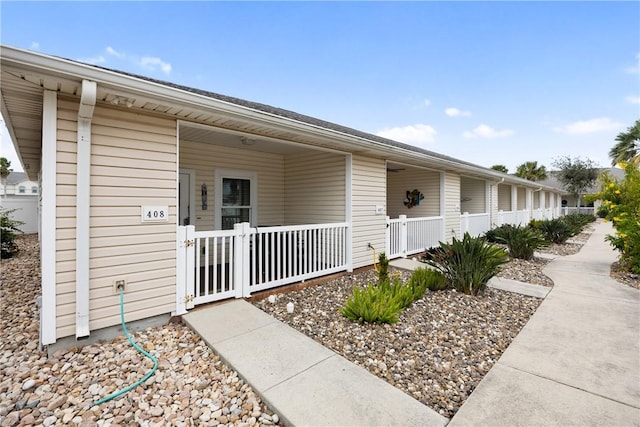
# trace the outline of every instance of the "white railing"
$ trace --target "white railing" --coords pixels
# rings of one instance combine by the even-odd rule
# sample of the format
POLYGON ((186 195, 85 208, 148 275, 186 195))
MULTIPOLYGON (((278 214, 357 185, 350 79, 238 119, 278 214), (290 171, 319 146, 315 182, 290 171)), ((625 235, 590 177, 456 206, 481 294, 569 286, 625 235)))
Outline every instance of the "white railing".
POLYGON ((386 253, 389 259, 403 257, 422 252, 429 248, 438 246, 440 241, 444 240, 444 217, 430 217, 408 218, 404 215, 400 215, 398 219, 393 219, 387 218, 386 253))
POLYGON ((348 264, 347 247, 347 223, 337 223, 335 224, 318 224, 291 226, 265 227, 257 228, 251 236, 249 261, 250 273, 249 291, 254 292, 329 274, 347 269, 348 264))
POLYGON ((533 220, 540 220, 544 219, 544 217, 543 210, 538 208, 539 209, 533 209, 532 212, 531 216, 533 220))
POLYGON ((490 217, 488 213, 470 214, 466 212, 460 215, 460 231, 461 237, 467 232, 474 237, 480 236, 490 229, 490 217))
POLYGON ((582 214, 595 215, 595 208, 593 207, 563 207, 561 208, 562 212, 562 215, 576 214, 577 213, 582 214))
POLYGON ((517 211, 516 220, 516 224, 514 225, 521 226, 527 226, 530 221, 530 214, 528 210, 525 209, 517 211))
POLYGON ((196 231, 194 226, 182 226, 178 228, 177 293, 177 314, 182 314, 195 305, 222 299, 248 297, 254 292, 325 275, 348 269, 350 257, 347 235, 348 223, 343 223, 251 228, 248 223, 234 224, 234 230, 196 231))
POLYGON ((518 211, 505 211, 499 210, 495 225, 499 227, 505 224, 517 225, 518 221, 517 217, 518 211))

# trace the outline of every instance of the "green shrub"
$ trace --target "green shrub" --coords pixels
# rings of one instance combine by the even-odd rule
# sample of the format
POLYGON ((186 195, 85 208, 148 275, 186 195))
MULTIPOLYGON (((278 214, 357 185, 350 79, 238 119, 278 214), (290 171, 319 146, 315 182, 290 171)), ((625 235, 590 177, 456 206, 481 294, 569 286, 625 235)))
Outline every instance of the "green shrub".
POLYGON ((522 227, 518 226, 507 229, 502 235, 498 237, 498 240, 506 244, 508 248, 509 254, 512 258, 516 258, 528 260, 533 259, 534 251, 537 249, 548 245, 548 243, 537 230, 535 230, 529 227, 522 227))
POLYGON ((398 314, 423 296, 430 283, 436 283, 438 273, 432 271, 428 274, 424 274, 425 269, 417 269, 418 273, 413 275, 407 283, 402 283, 397 277, 392 281, 387 280, 380 282, 376 285, 370 284, 366 288, 355 287, 342 310, 342 314, 351 320, 361 323, 394 323, 398 321, 398 314))
POLYGON ((561 218, 555 218, 557 219, 541 221, 537 228, 542 234, 546 240, 552 243, 564 244, 574 233, 574 229, 561 218))
POLYGON ((421 288, 423 295, 427 288, 432 291, 435 291, 447 289, 448 287, 445 277, 439 271, 423 268, 417 268, 412 274, 407 284, 414 289, 414 295, 416 295, 416 300, 422 297, 422 295, 417 296, 421 288))
POLYGON ((10 258, 19 251, 15 241, 15 237, 16 233, 21 233, 19 227, 25 223, 17 220, 11 219, 11 215, 15 210, 9 210, 0 208, 0 258, 5 259, 10 258))
POLYGON ((487 244, 486 238, 473 238, 467 232, 460 241, 454 237, 451 244, 440 242, 443 252, 427 263, 443 274, 448 284, 460 292, 475 295, 484 290, 489 279, 499 271, 501 265, 508 261, 506 251, 492 244, 487 244))
POLYGON ((602 180, 602 190, 593 198, 602 200, 608 211, 605 221, 611 221, 615 229, 615 233, 606 237, 613 247, 620 252, 620 264, 629 271, 636 274, 640 274, 640 170, 636 164, 631 163, 624 166, 625 172, 624 180, 617 182, 610 179, 602 180))
POLYGON ((342 310, 342 314, 351 320, 361 323, 396 323, 398 320, 398 315, 402 309, 395 299, 392 293, 388 291, 385 287, 369 284, 366 288, 354 287, 352 296, 348 298, 346 303, 342 310))
POLYGON ((610 211, 606 204, 605 206, 604 204, 597 209, 596 213, 597 217, 602 218, 606 218, 610 211))
POLYGON ((485 237, 488 242, 497 243, 502 243, 503 239, 506 235, 514 226, 510 224, 503 224, 502 226, 494 228, 490 230, 485 233, 485 237))
POLYGON ((595 216, 586 214, 569 214, 561 217, 564 222, 570 227, 573 234, 571 235, 576 235, 580 233, 584 228, 588 224, 595 221, 595 216))

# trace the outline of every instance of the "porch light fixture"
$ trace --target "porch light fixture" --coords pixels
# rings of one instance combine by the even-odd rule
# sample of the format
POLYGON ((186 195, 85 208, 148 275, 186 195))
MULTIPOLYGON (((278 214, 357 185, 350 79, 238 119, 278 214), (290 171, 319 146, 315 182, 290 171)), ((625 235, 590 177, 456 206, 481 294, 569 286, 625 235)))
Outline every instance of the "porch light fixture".
POLYGON ((241 141, 243 145, 245 145, 250 146, 255 144, 257 140, 245 137, 241 137, 241 141))

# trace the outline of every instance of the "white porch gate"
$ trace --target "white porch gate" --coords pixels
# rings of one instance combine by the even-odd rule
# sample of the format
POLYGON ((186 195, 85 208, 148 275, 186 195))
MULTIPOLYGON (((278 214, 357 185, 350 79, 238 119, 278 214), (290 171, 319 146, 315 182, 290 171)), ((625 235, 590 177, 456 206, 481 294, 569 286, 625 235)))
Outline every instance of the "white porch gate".
POLYGON ((249 297, 252 293, 349 269, 350 262, 350 246, 347 233, 348 223, 319 224, 253 228, 247 223, 234 224, 234 230, 195 231, 195 226, 180 226, 178 230, 177 293, 177 314, 182 314, 196 305, 229 298, 249 297))
POLYGON ((440 241, 444 241, 444 218, 440 216, 433 217, 408 218, 404 215, 400 215, 398 219, 391 219, 387 216, 386 247, 386 254, 389 259, 403 257, 422 252, 429 248, 438 246, 440 241))

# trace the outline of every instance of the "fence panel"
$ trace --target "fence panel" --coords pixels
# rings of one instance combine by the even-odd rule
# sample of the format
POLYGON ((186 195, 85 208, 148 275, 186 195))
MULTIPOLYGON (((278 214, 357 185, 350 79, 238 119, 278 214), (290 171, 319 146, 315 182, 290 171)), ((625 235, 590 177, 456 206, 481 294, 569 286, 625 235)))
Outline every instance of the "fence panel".
POLYGON ((345 270, 348 265, 346 248, 347 244, 347 223, 336 223, 334 224, 318 224, 256 228, 250 233, 249 254, 249 292, 254 292, 325 275, 345 270))

